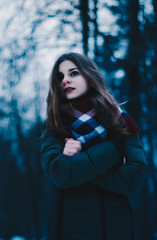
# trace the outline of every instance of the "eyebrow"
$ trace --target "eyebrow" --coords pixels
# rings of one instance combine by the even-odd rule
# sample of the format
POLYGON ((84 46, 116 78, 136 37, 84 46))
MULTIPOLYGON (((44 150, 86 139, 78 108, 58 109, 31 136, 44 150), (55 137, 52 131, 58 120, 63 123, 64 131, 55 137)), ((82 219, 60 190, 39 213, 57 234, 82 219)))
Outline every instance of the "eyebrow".
POLYGON ((76 69, 79 69, 77 68, 72 68, 68 70, 70 72, 76 69))

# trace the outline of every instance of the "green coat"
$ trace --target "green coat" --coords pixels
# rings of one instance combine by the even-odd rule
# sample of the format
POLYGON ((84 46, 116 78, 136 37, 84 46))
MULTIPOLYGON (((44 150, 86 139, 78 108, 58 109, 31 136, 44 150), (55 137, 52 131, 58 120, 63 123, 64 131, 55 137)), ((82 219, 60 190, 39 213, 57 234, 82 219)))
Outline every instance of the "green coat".
POLYGON ((114 144, 110 141, 103 142, 89 148, 85 151, 76 154, 70 157, 63 155, 64 139, 59 138, 49 129, 45 129, 42 134, 41 143, 41 159, 43 170, 48 177, 52 184, 52 206, 49 218, 49 231, 47 239, 52 240, 113 240, 117 239, 124 240, 134 240, 133 223, 130 205, 128 196, 134 192, 139 190, 144 180, 147 165, 143 150, 138 136, 123 136, 122 152, 118 152, 114 144), (122 153, 126 159, 126 165, 122 164, 120 156, 122 153))

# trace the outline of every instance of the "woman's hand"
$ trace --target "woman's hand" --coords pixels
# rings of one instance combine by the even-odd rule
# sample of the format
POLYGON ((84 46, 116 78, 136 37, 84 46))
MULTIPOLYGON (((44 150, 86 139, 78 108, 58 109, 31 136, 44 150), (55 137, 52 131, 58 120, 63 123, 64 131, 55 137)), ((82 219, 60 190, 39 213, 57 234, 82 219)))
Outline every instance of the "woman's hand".
POLYGON ((75 140, 72 138, 67 138, 65 139, 66 141, 63 152, 63 154, 67 156, 72 156, 77 153, 80 152, 82 147, 80 142, 76 140, 75 140))

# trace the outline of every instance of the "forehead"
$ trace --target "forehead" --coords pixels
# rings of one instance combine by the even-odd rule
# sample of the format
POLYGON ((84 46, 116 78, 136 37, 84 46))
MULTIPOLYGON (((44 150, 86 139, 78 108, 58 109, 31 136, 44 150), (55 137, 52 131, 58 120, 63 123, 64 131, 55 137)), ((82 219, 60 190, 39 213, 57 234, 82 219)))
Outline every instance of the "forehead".
POLYGON ((73 62, 69 60, 67 60, 63 61, 63 62, 59 64, 59 72, 65 72, 71 70, 69 69, 77 68, 77 67, 73 62))

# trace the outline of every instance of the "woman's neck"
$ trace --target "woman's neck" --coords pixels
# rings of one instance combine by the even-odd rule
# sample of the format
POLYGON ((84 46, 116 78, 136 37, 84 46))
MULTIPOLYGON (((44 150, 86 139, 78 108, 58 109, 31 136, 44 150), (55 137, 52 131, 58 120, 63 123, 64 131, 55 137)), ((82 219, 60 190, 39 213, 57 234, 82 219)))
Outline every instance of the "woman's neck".
POLYGON ((93 100, 94 96, 94 93, 92 89, 91 88, 88 92, 81 96, 77 98, 69 100, 68 102, 70 103, 72 107, 78 110, 82 110, 80 111, 84 113, 86 112, 93 108, 94 108, 93 100))
POLYGON ((82 112, 82 113, 86 113, 87 112, 93 108, 94 108, 94 106, 93 101, 91 97, 85 97, 87 98, 76 99, 71 102, 71 104, 73 108, 78 110, 82 112))

